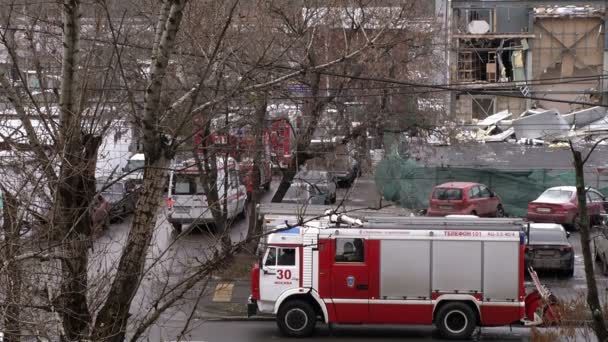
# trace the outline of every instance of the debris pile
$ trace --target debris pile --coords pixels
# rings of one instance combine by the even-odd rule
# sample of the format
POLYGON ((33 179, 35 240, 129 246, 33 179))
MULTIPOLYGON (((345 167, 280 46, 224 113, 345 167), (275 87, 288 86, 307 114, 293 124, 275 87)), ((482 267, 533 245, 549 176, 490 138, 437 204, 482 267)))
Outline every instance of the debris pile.
POLYGON ((496 113, 476 123, 476 129, 468 134, 476 140, 482 142, 510 142, 529 145, 555 144, 560 146, 567 141, 594 141, 608 136, 608 113, 607 108, 597 106, 562 115, 557 109, 530 109, 525 111, 517 119, 512 119, 513 114, 507 110, 496 113))

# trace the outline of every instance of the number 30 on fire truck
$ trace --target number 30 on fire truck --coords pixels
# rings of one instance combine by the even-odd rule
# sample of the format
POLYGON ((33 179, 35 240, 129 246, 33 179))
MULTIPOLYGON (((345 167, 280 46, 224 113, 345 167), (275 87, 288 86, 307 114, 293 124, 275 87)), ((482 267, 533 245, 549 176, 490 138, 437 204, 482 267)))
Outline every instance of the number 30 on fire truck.
POLYGON ((259 312, 275 314, 279 328, 284 335, 298 337, 311 335, 318 319, 326 323, 357 324, 435 324, 442 336, 453 339, 468 339, 477 326, 536 325, 543 321, 537 312, 542 309, 537 292, 530 294, 535 300, 527 300, 524 285, 524 225, 520 219, 444 218, 414 218, 402 217, 376 219, 368 218, 365 223, 342 215, 331 214, 297 227, 283 225, 268 236, 266 249, 260 261, 251 271, 251 294, 248 306, 249 315, 259 312))

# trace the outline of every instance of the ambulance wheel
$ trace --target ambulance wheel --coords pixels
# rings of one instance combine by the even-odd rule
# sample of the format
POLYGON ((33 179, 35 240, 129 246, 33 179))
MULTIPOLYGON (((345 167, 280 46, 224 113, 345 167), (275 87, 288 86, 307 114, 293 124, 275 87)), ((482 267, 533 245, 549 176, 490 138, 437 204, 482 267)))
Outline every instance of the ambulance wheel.
POLYGON ((464 303, 458 302, 453 302, 441 307, 436 317, 436 325, 442 337, 449 339, 469 339, 475 329, 477 324, 476 314, 470 306, 464 303))
POLYGON ((182 232, 182 224, 178 223, 172 223, 173 228, 176 233, 178 233, 178 234, 182 232))
POLYGON ((316 317, 314 309, 307 302, 299 300, 293 300, 281 305, 281 306, 278 312, 277 319, 277 323, 280 330, 285 336, 292 337, 306 337, 311 336, 314 330, 316 322, 316 317))

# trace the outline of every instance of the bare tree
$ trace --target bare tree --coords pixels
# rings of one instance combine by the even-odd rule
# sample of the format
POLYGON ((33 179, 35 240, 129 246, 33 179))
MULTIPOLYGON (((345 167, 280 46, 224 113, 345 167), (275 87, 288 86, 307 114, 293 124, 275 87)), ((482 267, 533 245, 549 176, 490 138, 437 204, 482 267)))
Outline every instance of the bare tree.
MULTIPOLYGON (((0 40, 8 57, 8 68, 0 68, 0 94, 10 114, 1 118, 0 137, 5 150, 15 156, 15 160, 2 158, 0 164, 7 177, 0 181, 5 200, 2 247, 11 247, 3 250, 0 276, 14 280, 2 287, 2 311, 9 338, 16 339, 19 331, 65 341, 98 340, 110 341, 137 340, 171 307, 179 304, 192 292, 202 294, 206 279, 229 263, 231 257, 248 246, 249 240, 230 242, 225 199, 217 185, 217 159, 226 157, 214 145, 192 146, 193 135, 202 134, 204 144, 213 133, 211 121, 233 107, 241 107, 258 138, 263 133, 268 100, 294 78, 309 85, 312 93, 306 106, 310 117, 297 149, 304 157, 309 151, 309 142, 324 108, 353 83, 349 80, 360 73, 354 66, 372 61, 377 44, 381 44, 387 27, 400 21, 401 14, 391 15, 369 32, 360 15, 344 18, 337 12, 306 6, 309 2, 285 5, 281 2, 204 1, 166 0, 153 4, 154 15, 142 6, 134 8, 110 0, 87 3, 76 0, 65 0, 60 3, 9 4, 0 24, 0 40), (96 176, 99 148, 117 121, 127 121, 138 131, 145 160, 140 196, 132 222, 118 243, 120 251, 115 259, 105 263, 106 252, 98 237, 104 234, 95 222, 96 176), (218 238, 226 243, 202 247, 193 262, 183 265, 171 255, 170 246, 181 238, 181 234, 160 249, 154 242, 155 234, 166 227, 161 209, 163 190, 171 164, 180 150, 201 152, 194 154, 211 213, 219 229, 218 238), (321 53, 327 33, 316 23, 320 20, 332 21, 334 37, 346 36, 334 54, 321 53), (331 81, 339 89, 325 97, 328 72, 341 74, 331 81), (178 268, 184 274, 177 280, 163 274, 170 268, 178 268), (202 116, 204 124, 192 132, 193 121, 202 116), (21 232, 26 223, 34 227, 26 234, 21 232), (142 294, 147 287, 154 287, 156 292, 142 294), (27 315, 37 322, 26 322, 21 318, 27 315), (37 86, 32 86, 32 75, 36 75, 37 86), (345 30, 342 21, 355 28, 345 30), (151 285, 148 278, 158 281, 151 285)), ((259 159, 261 139, 256 139, 254 165, 259 159)), ((350 8, 349 1, 335 1, 335 7, 350 8)), ((253 192, 253 207, 259 198, 258 183, 253 192)), ((248 239, 260 236, 251 226, 248 239)))
POLYGON ((588 188, 585 186, 584 173, 584 166, 587 161, 595 149, 605 138, 597 141, 584 156, 581 151, 576 149, 571 140, 569 143, 573 158, 573 164, 575 171, 577 196, 578 216, 578 222, 574 223, 579 226, 587 289, 587 304, 590 310, 593 323, 593 329, 599 341, 604 341, 608 340, 608 329, 604 317, 603 307, 600 301, 593 263, 594 261, 591 249, 591 224, 587 208, 587 192, 588 188))
MULTIPOLYGON (((365 51, 329 69, 304 73, 299 81, 309 87, 310 91, 307 95, 303 107, 304 127, 297 133, 295 150, 288 166, 282 170, 282 180, 271 201, 281 202, 298 170, 309 160, 319 154, 311 145, 311 140, 317 129, 326 109, 331 105, 339 107, 345 100, 365 102, 368 123, 355 128, 349 127, 340 127, 343 134, 339 144, 346 144, 366 134, 376 124, 389 118, 387 107, 389 102, 402 103, 398 99, 403 97, 390 90, 386 86, 359 80, 372 75, 379 77, 385 76, 393 77, 397 76, 397 69, 402 70, 398 75, 408 77, 406 70, 417 68, 424 60, 428 68, 432 53, 432 41, 434 29, 432 24, 412 24, 412 19, 418 15, 415 2, 406 1, 395 7, 375 7, 373 2, 352 7, 347 4, 331 3, 326 6, 310 8, 310 19, 302 24, 312 26, 308 33, 311 44, 308 44, 300 62, 305 70, 309 70, 338 54, 347 55, 349 50, 359 47, 368 47, 365 51), (367 95, 368 89, 375 87, 383 92, 375 97, 385 99, 378 102, 367 95), (379 26, 375 24, 379 20, 384 20, 387 25, 379 26)), ((277 6, 272 11, 285 20, 289 17, 285 9, 277 6)), ((320 146, 323 154, 334 149, 337 144, 320 146)), ((328 131, 324 133, 330 137, 337 132, 328 131)), ((297 31, 298 25, 285 25, 297 31)), ((397 115, 408 116, 412 114, 401 112, 397 115)))

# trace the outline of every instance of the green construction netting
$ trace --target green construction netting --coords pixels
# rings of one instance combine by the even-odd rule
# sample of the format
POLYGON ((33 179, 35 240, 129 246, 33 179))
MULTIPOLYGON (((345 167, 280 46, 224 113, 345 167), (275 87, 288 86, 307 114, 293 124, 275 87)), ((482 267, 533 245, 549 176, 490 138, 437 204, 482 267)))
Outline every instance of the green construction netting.
MULTIPOLYGON (((528 203, 536 198, 546 189, 553 186, 568 185, 574 185, 575 180, 574 171, 539 169, 533 169, 522 171, 514 171, 476 168, 432 167, 426 167, 418 165, 413 160, 403 159, 392 153, 388 157, 378 163, 375 173, 375 180, 378 191, 388 200, 397 203, 404 208, 417 209, 426 209, 431 192, 434 186, 445 182, 458 181, 478 182, 486 185, 500 196, 506 212, 513 216, 526 216, 528 203)), ((598 189, 608 195, 608 187, 598 189)))

